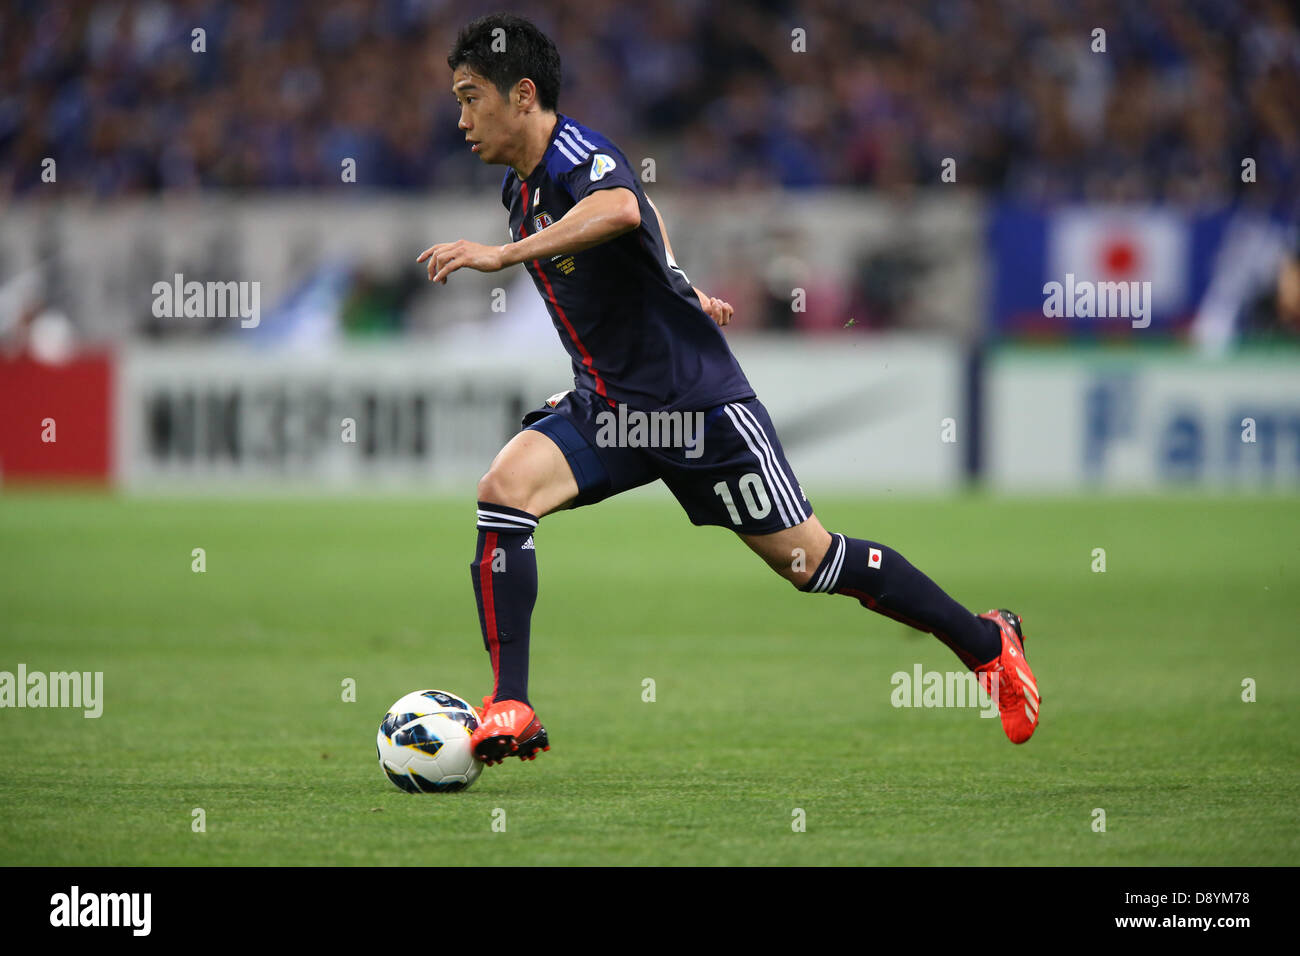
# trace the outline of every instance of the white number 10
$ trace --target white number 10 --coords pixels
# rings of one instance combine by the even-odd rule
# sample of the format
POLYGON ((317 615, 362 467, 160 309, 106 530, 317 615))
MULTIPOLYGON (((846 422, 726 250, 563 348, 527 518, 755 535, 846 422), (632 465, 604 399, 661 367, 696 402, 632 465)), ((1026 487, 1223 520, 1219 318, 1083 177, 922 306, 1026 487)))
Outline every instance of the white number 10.
MULTIPOLYGON (((759 476, 755 473, 747 473, 738 480, 738 487, 750 517, 757 520, 765 517, 771 512, 771 501, 759 476)), ((740 525, 742 520, 726 482, 720 481, 714 485, 712 490, 722 498, 733 524, 740 525)))

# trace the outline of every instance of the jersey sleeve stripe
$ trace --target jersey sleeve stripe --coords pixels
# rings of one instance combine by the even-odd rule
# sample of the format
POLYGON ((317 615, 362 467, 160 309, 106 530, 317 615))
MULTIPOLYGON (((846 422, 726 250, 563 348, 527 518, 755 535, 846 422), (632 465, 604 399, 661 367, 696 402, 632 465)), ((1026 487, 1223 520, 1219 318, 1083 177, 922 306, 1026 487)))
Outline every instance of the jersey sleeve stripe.
POLYGON ((583 137, 579 129, 571 123, 566 123, 564 129, 569 132, 586 147, 591 151, 595 151, 600 148, 583 137))
POLYGON ((561 140, 557 137, 554 143, 556 147, 570 162, 576 166, 580 162, 576 157, 572 155, 561 140))
POLYGON ((572 148, 573 152, 579 155, 583 161, 591 154, 575 142, 568 132, 562 132, 556 141, 558 144, 562 138, 568 146, 572 148))

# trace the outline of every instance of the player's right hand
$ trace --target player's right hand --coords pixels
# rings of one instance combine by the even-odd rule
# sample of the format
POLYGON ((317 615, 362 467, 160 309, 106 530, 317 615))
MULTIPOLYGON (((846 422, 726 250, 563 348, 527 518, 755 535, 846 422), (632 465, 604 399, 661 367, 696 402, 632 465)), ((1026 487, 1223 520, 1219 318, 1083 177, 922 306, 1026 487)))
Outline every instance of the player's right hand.
POLYGON ((504 267, 504 246, 492 247, 462 239, 454 242, 437 244, 423 251, 417 259, 417 263, 428 262, 427 271, 430 280, 444 284, 451 273, 463 267, 486 273, 498 271, 504 267))

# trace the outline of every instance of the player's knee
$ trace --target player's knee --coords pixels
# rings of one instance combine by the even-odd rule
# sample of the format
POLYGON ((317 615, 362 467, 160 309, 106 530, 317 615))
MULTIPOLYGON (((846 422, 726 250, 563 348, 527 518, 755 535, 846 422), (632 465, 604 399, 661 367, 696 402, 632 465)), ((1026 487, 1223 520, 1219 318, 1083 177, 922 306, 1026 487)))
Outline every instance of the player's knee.
POLYGON ((803 569, 788 568, 784 569, 777 569, 779 574, 789 582, 795 588, 802 591, 813 578, 813 570, 809 569, 803 569))
POLYGON ((774 560, 770 557, 765 559, 771 569, 797 589, 802 589, 812 578, 814 569, 809 569, 799 559, 798 554, 789 560, 774 560))
POLYGON ((523 510, 527 509, 527 491, 519 481, 512 479, 497 469, 491 469, 479 479, 477 487, 477 500, 523 510))
MULTIPOLYGON (((784 556, 779 565, 773 564, 774 569, 796 589, 803 590, 813 581, 829 550, 832 537, 818 524, 798 539, 798 543, 784 556)), ((809 521, 816 522, 815 518, 809 521)))

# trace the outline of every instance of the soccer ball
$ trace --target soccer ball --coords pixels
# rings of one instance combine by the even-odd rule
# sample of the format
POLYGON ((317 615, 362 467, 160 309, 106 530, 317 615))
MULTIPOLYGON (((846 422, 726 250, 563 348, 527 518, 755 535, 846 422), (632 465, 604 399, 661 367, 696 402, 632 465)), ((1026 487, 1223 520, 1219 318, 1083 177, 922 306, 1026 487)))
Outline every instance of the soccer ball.
POLYGON ((382 770, 394 785, 409 793, 453 792, 466 789, 477 779, 484 765, 472 752, 470 737, 479 724, 478 715, 472 706, 459 696, 441 690, 421 690, 404 695, 389 708, 377 734, 377 755, 382 770))

